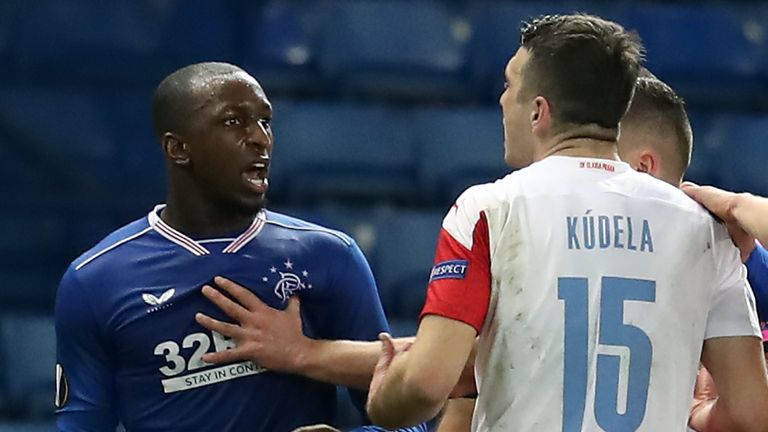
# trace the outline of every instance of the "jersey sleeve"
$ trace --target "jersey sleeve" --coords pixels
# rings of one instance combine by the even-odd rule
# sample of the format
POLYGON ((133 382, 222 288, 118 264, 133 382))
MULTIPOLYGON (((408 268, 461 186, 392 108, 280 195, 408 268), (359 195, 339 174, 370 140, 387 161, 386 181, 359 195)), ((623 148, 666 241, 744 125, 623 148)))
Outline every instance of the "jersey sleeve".
POLYGON ((356 243, 352 242, 340 258, 337 270, 333 276, 331 296, 323 313, 330 319, 324 320, 328 325, 323 338, 370 341, 377 340, 378 334, 389 330, 374 278, 366 259, 356 243))
POLYGON ((755 297, 758 316, 761 321, 768 321, 768 251, 762 245, 758 244, 750 255, 746 263, 748 280, 753 291, 755 297))
POLYGON ((89 432, 114 431, 118 423, 115 408, 112 369, 105 345, 100 334, 100 329, 90 303, 91 298, 85 286, 78 280, 76 271, 71 266, 61 281, 57 294, 55 310, 55 319, 57 343, 57 375, 56 418, 58 430, 62 432, 89 432))
POLYGON ((460 197, 445 217, 439 237, 435 258, 435 263, 430 275, 426 301, 420 317, 432 314, 463 322, 473 327, 479 333, 483 325, 488 309, 491 287, 490 241, 487 213, 475 195, 476 189, 471 188, 460 197))
MULTIPOLYGON (((323 302, 320 309, 313 311, 322 315, 322 332, 319 336, 326 339, 371 341, 378 340, 378 334, 389 330, 374 278, 365 256, 355 242, 351 241, 340 253, 334 254, 335 260, 330 292, 323 302)), ((365 411, 367 392, 349 389, 350 400, 366 423, 369 423, 365 411)))
POLYGON ((732 336, 762 336, 757 318, 754 296, 747 280, 746 267, 742 264, 738 250, 732 243, 725 229, 721 224, 716 224, 715 229, 715 238, 714 249, 718 279, 718 283, 714 291, 711 305, 707 320, 705 339, 732 336))

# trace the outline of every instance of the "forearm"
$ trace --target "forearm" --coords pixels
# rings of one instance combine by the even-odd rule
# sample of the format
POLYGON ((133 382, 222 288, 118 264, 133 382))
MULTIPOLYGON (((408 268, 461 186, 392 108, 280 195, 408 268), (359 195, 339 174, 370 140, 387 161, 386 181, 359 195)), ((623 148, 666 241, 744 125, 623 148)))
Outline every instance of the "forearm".
POLYGON ((431 419, 437 415, 445 402, 445 399, 438 400, 428 395, 424 388, 421 374, 410 372, 415 369, 409 365, 409 352, 404 352, 395 357, 381 385, 381 390, 375 398, 371 399, 368 408, 369 417, 376 424, 391 429, 413 426, 431 419))
POLYGON ((313 340, 307 350, 297 360, 297 373, 315 380, 362 390, 368 390, 373 372, 381 349, 380 341, 354 341, 340 340, 336 341, 326 340, 313 340))
POLYGON ((747 193, 736 194, 731 205, 731 212, 735 220, 749 233, 758 239, 764 245, 768 245, 768 199, 747 193))
POLYGON ((748 431, 756 430, 754 425, 739 424, 727 411, 723 403, 718 399, 713 399, 705 402, 693 409, 689 424, 691 428, 698 432, 725 432, 748 431))

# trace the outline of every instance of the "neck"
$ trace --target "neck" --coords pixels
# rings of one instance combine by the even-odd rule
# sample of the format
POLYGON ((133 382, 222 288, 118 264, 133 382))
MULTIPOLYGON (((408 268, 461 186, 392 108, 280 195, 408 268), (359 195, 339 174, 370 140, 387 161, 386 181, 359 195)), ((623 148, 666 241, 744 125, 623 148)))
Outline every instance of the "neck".
POLYGON ((561 156, 594 158, 614 160, 620 160, 618 153, 618 131, 599 127, 595 125, 588 125, 578 129, 560 133, 552 136, 550 140, 542 146, 535 156, 535 160, 538 161, 550 156, 561 156))
POLYGON ((238 230, 244 230, 252 223, 257 212, 247 214, 233 211, 206 198, 199 193, 190 193, 186 191, 183 195, 177 192, 171 183, 166 201, 167 206, 160 212, 160 218, 171 227, 191 237, 211 237, 228 234, 238 230))

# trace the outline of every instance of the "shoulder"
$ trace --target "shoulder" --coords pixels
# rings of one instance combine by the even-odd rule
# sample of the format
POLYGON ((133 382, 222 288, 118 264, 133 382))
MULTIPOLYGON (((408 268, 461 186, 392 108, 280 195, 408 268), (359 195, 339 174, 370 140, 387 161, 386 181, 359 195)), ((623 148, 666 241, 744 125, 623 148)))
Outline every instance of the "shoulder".
POLYGON ((316 242, 331 247, 335 247, 344 249, 356 247, 354 240, 349 236, 343 232, 335 230, 297 218, 277 212, 266 210, 266 224, 274 229, 278 231, 283 231, 287 234, 303 241, 316 242))
POLYGON ((70 267, 73 271, 79 271, 86 267, 91 267, 97 262, 102 263, 114 260, 116 256, 122 252, 125 245, 136 239, 141 237, 152 230, 146 218, 146 217, 134 221, 112 232, 90 249, 73 261, 70 267))
POLYGON ((494 208, 500 205, 508 202, 510 195, 514 195, 515 185, 519 177, 519 173, 515 172, 493 182, 474 185, 468 188, 459 196, 454 205, 455 209, 470 211, 474 213, 494 208))
POLYGON ((631 183, 631 187, 626 188, 636 196, 645 198, 666 206, 673 207, 680 211, 688 213, 693 217, 712 224, 714 220, 709 212, 703 207, 683 192, 680 188, 653 177, 647 174, 631 171, 626 173, 622 176, 621 181, 631 183))

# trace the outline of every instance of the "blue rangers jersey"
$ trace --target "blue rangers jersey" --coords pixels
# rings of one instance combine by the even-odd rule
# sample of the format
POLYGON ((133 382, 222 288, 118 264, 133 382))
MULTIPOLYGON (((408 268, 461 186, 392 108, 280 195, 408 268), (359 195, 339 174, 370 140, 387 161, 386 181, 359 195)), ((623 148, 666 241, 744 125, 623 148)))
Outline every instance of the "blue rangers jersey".
MULTIPOLYGON (((305 424, 332 423, 335 410, 335 387, 299 376, 274 373, 248 361, 222 365, 207 364, 202 359, 203 353, 225 350, 235 342, 196 324, 195 313, 202 312, 220 320, 231 321, 201 294, 201 288, 219 274, 245 286, 271 307, 284 309, 290 296, 299 295, 305 333, 312 338, 333 339, 376 340, 378 333, 388 329, 371 271, 358 246, 346 235, 271 211, 262 211, 247 230, 227 238, 193 239, 165 224, 159 217, 160 205, 145 217, 117 230, 72 263, 61 281, 56 300, 57 363, 57 424, 60 431, 110 431, 120 422, 129 431, 288 431, 305 424)), ((359 392, 351 392, 362 413, 365 395, 359 392)))

